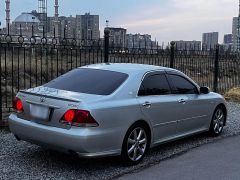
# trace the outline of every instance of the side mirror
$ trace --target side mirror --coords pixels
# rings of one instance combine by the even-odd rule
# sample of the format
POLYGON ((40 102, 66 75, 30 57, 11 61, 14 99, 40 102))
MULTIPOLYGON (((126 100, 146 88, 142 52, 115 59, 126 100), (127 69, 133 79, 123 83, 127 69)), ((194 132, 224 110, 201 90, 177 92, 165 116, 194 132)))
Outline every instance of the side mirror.
POLYGON ((203 94, 209 94, 210 93, 210 89, 207 87, 201 87, 200 89, 200 93, 203 94))

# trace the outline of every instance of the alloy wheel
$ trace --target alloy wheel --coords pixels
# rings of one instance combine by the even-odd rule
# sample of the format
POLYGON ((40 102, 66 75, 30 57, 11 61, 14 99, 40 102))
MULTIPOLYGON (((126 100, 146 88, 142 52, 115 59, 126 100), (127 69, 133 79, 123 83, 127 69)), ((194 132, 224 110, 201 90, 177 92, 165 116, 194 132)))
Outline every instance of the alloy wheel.
POLYGON ((127 149, 128 157, 133 161, 137 161, 141 159, 145 153, 147 146, 147 136, 145 130, 143 128, 137 127, 139 128, 135 128, 130 134, 127 141, 127 149))
POLYGON ((213 129, 216 134, 220 134, 222 132, 224 125, 225 117, 224 113, 222 109, 218 109, 215 113, 214 115, 213 122, 213 129))

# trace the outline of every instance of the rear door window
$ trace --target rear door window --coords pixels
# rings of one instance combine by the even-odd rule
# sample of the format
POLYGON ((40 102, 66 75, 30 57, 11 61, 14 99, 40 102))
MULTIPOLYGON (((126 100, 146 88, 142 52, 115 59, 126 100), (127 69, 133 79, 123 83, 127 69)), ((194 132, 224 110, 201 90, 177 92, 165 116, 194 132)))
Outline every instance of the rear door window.
POLYGON ((63 90, 76 92, 89 94, 104 95, 109 95, 115 91, 128 77, 128 75, 124 73, 112 71, 95 69, 82 68, 78 68, 78 69, 73 70, 57 78, 44 85, 46 87, 58 89, 63 90))

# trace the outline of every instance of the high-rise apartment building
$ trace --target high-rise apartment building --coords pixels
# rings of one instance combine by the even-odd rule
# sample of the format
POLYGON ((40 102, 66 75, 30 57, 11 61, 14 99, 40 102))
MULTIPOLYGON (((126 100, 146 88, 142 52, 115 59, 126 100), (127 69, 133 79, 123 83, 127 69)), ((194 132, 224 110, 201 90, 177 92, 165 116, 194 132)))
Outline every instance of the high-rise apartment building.
POLYGON ((235 17, 233 18, 232 31, 232 36, 233 46, 233 50, 240 50, 240 31, 239 33, 240 29, 239 31, 240 23, 240 17, 235 17))
POLYGON ((181 40, 179 41, 175 41, 177 50, 201 50, 201 41, 185 41, 181 40))
MULTIPOLYGON (((56 37, 65 38, 63 37, 70 38, 75 38, 79 40, 88 40, 92 39, 93 40, 97 40, 100 38, 99 21, 99 16, 97 15, 91 15, 88 13, 84 15, 76 15, 76 17, 71 16, 69 17, 62 16, 58 17, 58 24, 59 22, 58 30, 58 37, 57 34, 56 33, 56 37)), ((49 17, 48 22, 49 22, 50 30, 49 32, 51 36, 52 35, 54 34, 54 26, 56 22, 54 17, 49 17)))
POLYGON ((202 40, 202 49, 205 50, 209 50, 215 48, 215 47, 218 43, 218 41, 219 33, 217 32, 212 32, 208 33, 203 33, 202 40))
POLYGON ((64 33, 65 31, 65 36, 67 36, 67 24, 68 24, 67 20, 68 18, 64 16, 60 16, 59 18, 58 16, 58 28, 55 27, 56 23, 55 21, 55 17, 48 17, 48 26, 49 32, 48 32, 50 37, 53 37, 54 35, 54 31, 55 33, 55 37, 60 37, 58 38, 63 39, 64 37, 64 33))
POLYGON ((232 34, 226 34, 225 36, 224 34, 223 45, 224 50, 232 51, 230 50, 232 50, 233 40, 232 36, 233 38, 232 34))
POLYGON ((224 37, 223 43, 226 44, 231 44, 233 41, 232 34, 225 34, 224 37))
POLYGON ((77 33, 76 24, 76 18, 71 16, 66 18, 65 30, 65 34, 66 38, 72 38, 70 39, 74 38, 77 38, 76 31, 77 33))
POLYGON ((151 39, 151 35, 147 34, 127 34, 126 38, 127 40, 127 47, 130 48, 155 48, 156 46, 156 42, 153 42, 151 39))
POLYGON ((125 48, 126 46, 126 36, 127 30, 123 28, 120 28, 108 27, 108 29, 110 32, 109 36, 110 34, 109 42, 110 40, 110 45, 112 45, 116 47, 118 47, 125 48))
POLYGON ((84 14, 86 15, 77 15, 76 18, 76 25, 78 28, 77 32, 77 36, 81 38, 78 39, 87 39, 98 40, 100 38, 99 21, 99 15, 92 15, 89 13, 84 14))

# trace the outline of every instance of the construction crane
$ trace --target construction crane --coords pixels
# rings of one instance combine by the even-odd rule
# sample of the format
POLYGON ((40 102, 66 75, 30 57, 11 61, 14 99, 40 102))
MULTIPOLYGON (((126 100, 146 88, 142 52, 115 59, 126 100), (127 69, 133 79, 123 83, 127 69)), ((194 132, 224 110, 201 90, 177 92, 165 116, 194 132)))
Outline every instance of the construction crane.
MULTIPOLYGON (((45 27, 45 32, 49 30, 47 28, 46 30, 47 24, 47 2, 48 4, 47 0, 38 0, 38 10, 39 18, 41 22, 40 26, 45 27)), ((59 13, 58 8, 59 10, 59 5, 58 0, 55 0, 55 4, 54 6, 55 10, 54 21, 55 33, 54 31, 55 37, 58 37, 59 33, 59 21, 58 16, 59 18, 59 13)))

